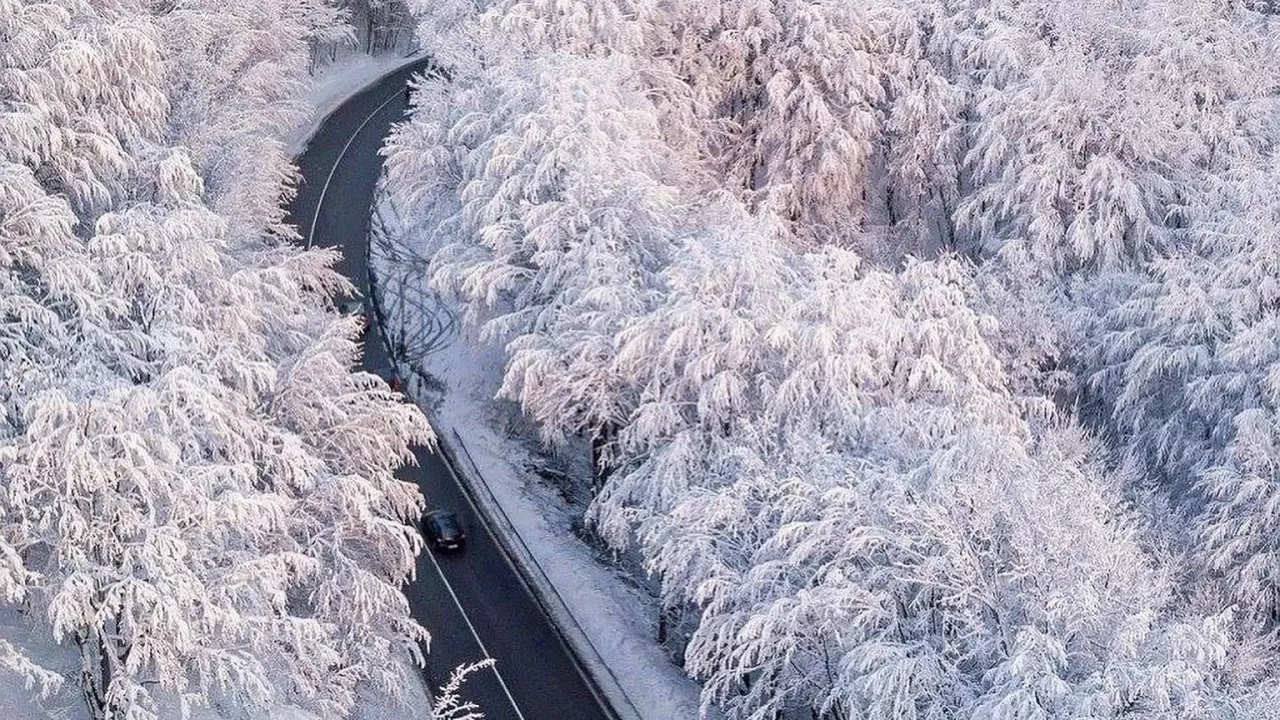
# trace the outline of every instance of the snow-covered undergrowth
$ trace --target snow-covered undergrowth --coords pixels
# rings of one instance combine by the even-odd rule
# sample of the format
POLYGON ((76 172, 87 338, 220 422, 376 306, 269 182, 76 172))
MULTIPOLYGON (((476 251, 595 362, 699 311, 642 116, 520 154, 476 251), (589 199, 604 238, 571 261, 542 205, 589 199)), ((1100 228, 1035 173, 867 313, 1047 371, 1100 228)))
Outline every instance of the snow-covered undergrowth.
POLYGON ((0 0, 0 671, 4 717, 344 717, 359 703, 384 708, 419 680, 410 662, 426 632, 411 619, 400 585, 411 573, 421 539, 403 522, 422 505, 417 488, 394 478, 412 443, 431 436, 424 417, 373 376, 351 371, 359 353, 357 324, 333 313, 331 295, 350 288, 332 269, 333 252, 296 248, 281 209, 293 171, 279 133, 309 118, 303 98, 311 42, 348 32, 339 7, 314 3, 228 0, 169 3, 0 0))
POLYGON ((518 402, 552 444, 574 435, 595 441, 602 484, 587 519, 610 544, 640 547, 671 611, 697 617, 684 667, 704 683, 704 702, 746 719, 790 713, 827 718, 1272 717, 1275 682, 1264 659, 1275 638, 1276 473, 1275 256, 1276 23, 1243 6, 1187 0, 1127 4, 894 0, 872 3, 730 0, 702 3, 500 0, 486 3, 419 2, 420 38, 450 70, 451 82, 426 82, 388 144, 388 186, 410 217, 431 286, 460 302, 467 328, 507 351, 501 396, 518 402))

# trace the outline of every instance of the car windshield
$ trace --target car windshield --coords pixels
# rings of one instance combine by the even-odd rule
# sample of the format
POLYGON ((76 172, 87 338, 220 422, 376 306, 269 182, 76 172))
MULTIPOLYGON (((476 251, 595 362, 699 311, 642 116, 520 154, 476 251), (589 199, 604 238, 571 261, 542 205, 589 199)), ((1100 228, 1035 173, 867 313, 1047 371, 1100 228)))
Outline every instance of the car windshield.
POLYGON ((460 534, 460 530, 456 516, 451 513, 443 513, 433 516, 433 520, 442 536, 454 536, 460 534))

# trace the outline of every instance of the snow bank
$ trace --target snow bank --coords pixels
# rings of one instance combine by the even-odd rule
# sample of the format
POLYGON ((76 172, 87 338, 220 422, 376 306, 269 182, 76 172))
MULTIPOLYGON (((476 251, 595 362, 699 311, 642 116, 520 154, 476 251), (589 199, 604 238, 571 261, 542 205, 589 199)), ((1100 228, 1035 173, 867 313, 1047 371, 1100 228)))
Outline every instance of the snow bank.
POLYGON ((421 52, 407 56, 392 54, 373 57, 362 54, 351 55, 323 68, 314 75, 312 84, 305 98, 314 110, 310 119, 283 137, 290 155, 296 157, 304 150, 308 142, 331 113, 346 101, 378 79, 393 72, 402 67, 422 59, 421 52))

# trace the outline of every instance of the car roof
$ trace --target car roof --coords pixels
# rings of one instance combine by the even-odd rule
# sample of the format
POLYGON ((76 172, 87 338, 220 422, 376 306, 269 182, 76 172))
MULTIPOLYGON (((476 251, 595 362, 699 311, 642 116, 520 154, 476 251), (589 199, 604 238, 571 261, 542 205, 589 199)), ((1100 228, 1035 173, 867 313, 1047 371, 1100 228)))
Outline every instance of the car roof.
POLYGON ((454 513, 450 512, 437 512, 428 516, 427 522, 443 535, 448 536, 460 535, 463 533, 461 525, 454 513))

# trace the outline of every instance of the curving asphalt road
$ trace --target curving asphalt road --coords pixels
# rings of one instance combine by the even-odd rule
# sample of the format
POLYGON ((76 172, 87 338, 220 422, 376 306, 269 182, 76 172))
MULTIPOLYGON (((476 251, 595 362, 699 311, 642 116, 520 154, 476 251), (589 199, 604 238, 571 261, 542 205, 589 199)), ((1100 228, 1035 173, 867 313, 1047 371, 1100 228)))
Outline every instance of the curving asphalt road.
MULTIPOLYGON (((405 468, 403 476, 418 483, 430 507, 456 509, 468 533, 468 549, 458 556, 439 556, 426 549, 418 559, 416 580, 405 589, 414 616, 432 635, 424 673, 432 689, 440 687, 455 666, 493 656, 495 668, 472 675, 463 690, 467 698, 479 704, 489 720, 604 720, 613 718, 507 560, 485 524, 439 456, 423 448, 416 451, 419 467, 405 468)), ((384 159, 377 153, 392 123, 402 118, 408 104, 404 91, 409 75, 426 67, 423 60, 382 78, 345 103, 327 119, 297 161, 302 179, 288 216, 309 243, 343 250, 339 268, 368 297, 368 271, 364 263, 368 223, 374 190, 384 159)), ((362 366, 383 376, 390 365, 378 328, 371 329, 362 366)))

